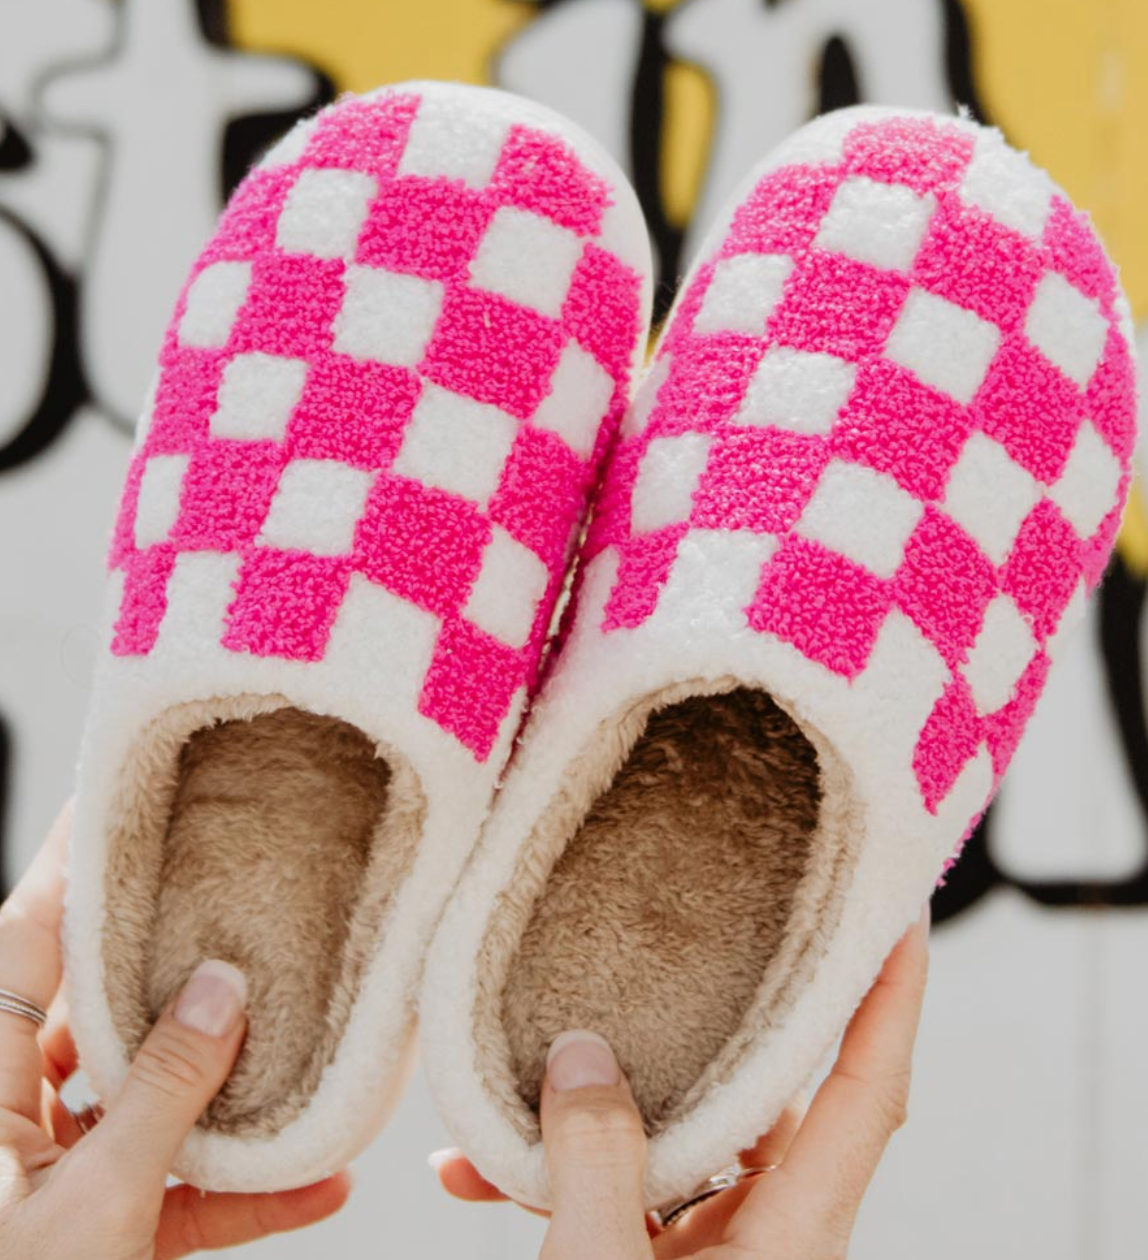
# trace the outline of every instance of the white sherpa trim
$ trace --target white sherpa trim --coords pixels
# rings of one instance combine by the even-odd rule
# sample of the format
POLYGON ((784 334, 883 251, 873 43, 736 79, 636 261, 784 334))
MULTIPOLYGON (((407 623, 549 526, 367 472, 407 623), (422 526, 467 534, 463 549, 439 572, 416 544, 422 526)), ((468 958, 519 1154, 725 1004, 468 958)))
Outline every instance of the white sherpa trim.
MULTIPOLYGON (((993 766, 983 743, 933 815, 907 769, 923 724, 951 678, 949 669, 912 620, 895 610, 886 618, 864 672, 851 682, 812 662, 788 643, 747 627, 744 610, 777 540, 767 536, 693 530, 685 537, 653 614, 635 628, 599 632, 618 570, 618 552, 608 547, 587 565, 573 627, 527 725, 478 849, 443 918, 428 959, 420 1005, 420 1041, 428 1083, 451 1133, 483 1175, 514 1199, 543 1209, 551 1205, 548 1175, 535 1119, 525 1106, 510 1107, 484 1082, 477 1065, 507 1049, 474 1044, 479 962, 501 893, 523 877, 522 848, 569 779, 570 769, 617 716, 673 684, 737 679, 764 690, 791 715, 818 751, 822 774, 822 828, 848 847, 853 867, 836 922, 826 925, 822 957, 770 1031, 750 1044, 725 1078, 650 1140, 644 1198, 651 1207, 682 1199, 768 1129, 826 1054, 896 941, 916 918, 968 824, 983 809, 994 787, 993 766)), ((913 115, 912 111, 863 108, 839 111, 802 129, 749 175, 703 242, 698 258, 707 260, 725 237, 737 208, 766 172, 792 163, 838 161, 843 139, 858 123, 913 115)), ((966 344, 978 362, 958 372, 936 356, 926 365, 908 328, 903 338, 904 354, 926 370, 937 363, 954 395, 968 395, 973 371, 982 370, 989 336, 971 314, 954 307, 909 312, 942 323, 966 344)), ((999 136, 954 118, 945 123, 975 135, 985 164, 974 173, 977 196, 992 207, 1001 202, 987 163, 1004 148, 999 136)), ((622 430, 625 436, 642 431, 667 370, 668 355, 653 367, 622 430)), ((1044 222, 1053 188, 1021 162, 1030 179, 1022 207, 1008 201, 1027 227, 1044 222)), ((897 539, 869 538, 867 562, 888 572, 887 553, 911 522, 884 521, 897 539)), ((981 523, 992 551, 1000 543, 1004 557, 1034 497, 1013 522, 981 523)), ((812 430, 825 431, 825 386, 810 372, 807 401, 812 430)), ((674 489, 640 482, 652 529, 674 489)), ((868 252, 901 259, 892 242, 866 241, 868 252)), ((768 402, 754 397, 741 424, 755 423, 768 402)), ((691 284, 690 272, 666 324, 670 327, 691 284)), ((745 313, 723 294, 737 327, 745 313)), ((973 516, 973 486, 963 493, 973 516)), ((1127 332, 1126 305, 1117 303, 1127 332)), ((777 404, 789 408, 789 388, 777 404)))
MULTIPOLYGON (((342 1166, 362 1150, 394 1109, 412 1062, 415 993, 430 936, 484 819, 526 700, 521 690, 502 722, 495 747, 484 763, 417 708, 438 621, 432 616, 355 573, 322 660, 313 664, 227 651, 204 627, 222 627, 240 562, 236 554, 185 551, 177 557, 157 643, 147 656, 116 656, 105 650, 97 671, 79 768, 65 916, 66 983, 71 1022, 84 1067, 102 1098, 115 1095, 129 1066, 106 999, 102 966, 108 838, 105 830, 125 761, 146 727, 170 709, 188 702, 255 696, 347 721, 381 747, 398 749, 420 782, 426 801, 425 827, 413 865, 389 913, 381 946, 365 973, 342 1040, 305 1110, 270 1139, 233 1137, 196 1129, 188 1139, 174 1168, 176 1175, 206 1190, 263 1191, 307 1184, 342 1166)), ((496 156, 467 152, 468 124, 478 116, 501 124, 500 136, 516 123, 537 128, 561 138, 614 192, 609 218, 611 245, 640 274, 642 316, 649 307, 651 272, 648 240, 639 208, 620 169, 594 141, 553 111, 491 89, 420 82, 384 90, 416 92, 434 103, 407 163, 422 172, 457 174, 477 184, 496 156)), ((259 355, 246 376, 234 363, 221 397, 226 437, 279 437, 302 382, 279 360, 280 377, 261 388, 259 355)), ((199 345, 222 345, 251 281, 249 264, 219 263, 200 272, 182 317, 181 336, 199 345)), ((335 504, 318 514, 324 469, 305 469, 301 483, 283 488, 269 528, 289 545, 311 526, 316 532, 314 551, 336 552, 348 543, 348 521, 335 504)), ((328 241, 320 212, 334 190, 327 178, 301 187, 285 227, 292 247, 324 240, 323 253, 344 252, 365 189, 351 179, 352 202, 339 201, 328 241)), ((148 480, 146 530, 169 527, 170 469, 159 468, 148 480)), ((295 161, 316 126, 310 119, 295 127, 263 160, 264 167, 295 161)), ((115 571, 108 582, 105 645, 122 600, 123 574, 115 571)), ((512 545, 499 552, 508 581, 521 581, 526 567, 512 545)), ((412 331, 388 327, 389 350, 410 357, 412 331)), ((522 634, 514 590, 507 589, 511 633, 522 634)), ((639 332, 631 365, 636 374, 644 354, 645 336, 639 332)), ((363 487, 353 478, 337 492, 357 496, 363 487)), ((580 400, 573 399, 570 423, 583 423, 580 400)), ((496 621, 491 591, 485 591, 485 616, 496 621)), ((536 603, 538 574, 531 568, 529 598, 536 603)), ((137 446, 151 418, 148 405, 137 446)))

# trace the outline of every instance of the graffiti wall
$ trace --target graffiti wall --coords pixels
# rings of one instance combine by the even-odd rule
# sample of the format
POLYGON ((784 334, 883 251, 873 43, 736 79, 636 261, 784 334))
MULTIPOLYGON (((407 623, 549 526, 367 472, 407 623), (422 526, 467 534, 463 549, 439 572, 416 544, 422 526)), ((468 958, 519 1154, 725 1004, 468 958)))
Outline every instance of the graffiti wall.
MULTIPOLYGON (((562 109, 598 137, 628 170, 647 213, 659 265, 658 308, 664 312, 700 232, 752 162, 812 114, 860 101, 971 110, 1032 152, 1095 218, 1123 270, 1148 357, 1148 6, 1133 0, 607 0, 38 0, 0 13, 0 705, 0 862, 7 881, 20 871, 70 783, 95 645, 102 561, 134 422, 171 302, 222 201, 252 159, 295 118, 338 92, 416 76, 496 83, 562 109)), ((913 1122, 896 1147, 863 1219, 858 1257, 1008 1255, 1123 1260, 1148 1251, 1138 1200, 1148 1169, 1148 1090, 1136 1051, 1148 1033, 1148 999, 1139 971, 1148 943, 1148 726, 1144 679, 1148 517, 1138 486, 1112 567, 1080 637, 1038 710, 1004 789, 936 903, 935 975, 922 1043, 913 1122)), ((379 1185, 326 1230, 330 1243, 356 1255, 381 1233, 405 1254, 534 1255, 538 1233, 534 1221, 442 1203, 422 1161, 441 1136, 419 1087, 365 1165, 379 1185)), ((313 1254, 315 1238, 276 1244, 276 1255, 313 1254)))

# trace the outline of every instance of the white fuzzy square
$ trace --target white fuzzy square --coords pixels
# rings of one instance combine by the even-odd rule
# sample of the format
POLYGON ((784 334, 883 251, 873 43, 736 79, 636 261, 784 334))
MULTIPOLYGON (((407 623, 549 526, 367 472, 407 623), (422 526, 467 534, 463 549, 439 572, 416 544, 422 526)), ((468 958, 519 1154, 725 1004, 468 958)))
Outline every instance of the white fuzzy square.
POLYGON ((374 475, 334 460, 298 459, 288 463, 283 472, 258 539, 263 544, 286 550, 298 550, 321 556, 345 555, 352 547, 356 525, 361 516, 374 475))
POLYGON ((1022 523, 1042 496, 1043 490, 1030 473, 1015 462, 998 442, 979 432, 974 432, 968 439, 957 463, 950 473, 946 488, 943 508, 977 543, 994 564, 1000 565, 1007 559, 1022 523))
POLYGON ((517 541, 502 527, 494 525, 491 539, 483 553, 480 571, 462 614, 489 634, 512 647, 522 647, 529 637, 539 605, 551 578, 547 566, 532 550, 517 541))
POLYGON ((510 125, 490 117, 464 116, 455 100, 436 100, 424 96, 409 131, 407 141, 398 166, 399 176, 441 177, 460 180, 477 189, 485 187, 496 169, 510 125))
POLYGON ((1097 301, 1084 295, 1058 272, 1047 272, 1040 281, 1026 317, 1025 336, 1040 352, 1081 388, 1086 387, 1104 352, 1109 324, 1102 314, 1097 301))
POLYGON ((746 611, 756 595, 765 565, 780 545, 776 536, 744 530, 692 529, 681 540, 666 583, 659 596, 655 616, 659 622, 670 622, 680 629, 689 626, 694 633, 701 624, 710 632, 720 629, 731 631, 744 630, 747 624, 746 611))
POLYGON ((1008 596, 998 596, 987 607, 980 632, 968 656, 963 672, 972 692, 978 712, 983 715, 994 713, 1011 700, 1016 685, 1038 650, 1038 645, 1029 625, 1013 601, 1008 596))
POLYGON ((297 121, 267 150, 258 163, 259 167, 264 169, 295 163, 302 157, 318 123, 317 116, 297 121))
POLYGON ((1030 163, 1024 155, 1010 148, 998 132, 981 131, 977 138, 973 158, 966 172, 960 192, 964 199, 985 211, 1003 225, 1033 238, 1041 238, 1047 222, 1055 189, 1049 177, 1030 163))
POLYGON ((241 440, 282 440, 290 417, 302 394, 307 374, 307 363, 303 360, 283 358, 258 352, 234 356, 225 366, 218 392, 217 406, 209 422, 210 433, 216 437, 241 440))
POLYGON ((691 514, 693 496, 708 461, 711 438, 708 434, 692 432, 678 435, 652 438, 643 454, 632 495, 631 518, 633 532, 639 534, 653 531, 667 525, 686 521, 691 514))
POLYGON ((693 325, 694 332, 701 335, 727 331, 757 336, 763 335, 768 320, 779 301, 794 264, 790 256, 747 253, 720 260, 716 265, 693 325))
POLYGON ((142 549, 166 540, 179 514, 181 486, 189 461, 188 455, 156 455, 147 460, 140 483, 134 523, 134 539, 136 547, 142 549))
POLYGON ((766 352, 754 373, 734 422, 739 425, 773 426, 809 434, 827 434, 852 392, 857 370, 855 365, 825 353, 804 351, 782 346, 772 346, 766 352))
POLYGON ((946 393, 962 404, 970 403, 981 385, 1001 339, 1000 328, 969 311, 921 289, 913 289, 909 294, 885 347, 886 357, 911 371, 924 383, 946 393))
POLYGON ((543 216, 513 207, 502 207, 493 215, 470 267, 470 280, 475 286, 501 295, 514 302, 553 318, 561 315, 573 272, 583 253, 584 243, 576 234, 543 216))
POLYGON ((345 276, 346 295, 334 323, 333 349, 360 359, 369 359, 393 365, 415 367, 421 360, 432 335, 442 307, 443 287, 439 282, 377 268, 348 266, 345 276))
POLYGON ((288 193, 277 223, 276 245, 288 252, 305 253, 324 258, 350 258, 354 255, 360 233, 372 199, 378 190, 375 179, 361 172, 344 170, 309 169, 301 173, 288 193))
POLYGON ((1045 651, 1053 661, 1058 660, 1066 645, 1071 643, 1077 630, 1084 618, 1087 606, 1087 590, 1084 579, 1077 581, 1071 596, 1060 617, 1055 629, 1045 642, 1045 651))
POLYGON ((572 339, 566 344, 551 380, 549 392, 539 405, 531 418, 533 426, 557 433, 575 453, 585 459, 593 454, 601 422, 607 413, 615 391, 615 380, 599 363, 596 358, 572 339))
POLYGON ((415 713, 441 627, 440 618, 354 572, 333 624, 324 656, 324 664, 341 672, 344 677, 369 679, 372 697, 384 697, 415 713))
POLYGON ((880 268, 905 271, 912 266, 936 207, 933 195, 920 196, 904 185, 883 183, 862 177, 844 180, 837 190, 814 241, 815 246, 880 268))
POLYGON ((905 545, 918 524, 923 508, 921 503, 897 484, 892 477, 860 465, 833 460, 823 474, 797 525, 798 532, 857 563, 883 578, 891 578, 903 561, 905 545))
POLYGON ((185 551, 177 555, 166 589, 166 604, 157 647, 162 654, 172 654, 194 660, 200 666, 207 660, 232 655, 219 646, 224 629, 227 611, 235 596, 235 588, 242 562, 241 556, 235 552, 185 551))
POLYGON ((220 347, 227 343, 237 314, 246 299, 251 277, 251 263, 244 261, 225 261, 211 264, 198 274, 188 290, 185 308, 179 327, 179 339, 182 344, 203 347, 220 347))
POLYGON ((1060 509, 1081 539, 1089 539, 1116 504, 1118 491, 1124 472, 1120 462, 1089 420, 1084 420, 1061 476, 1049 492, 1049 496, 1060 509))
POLYGON ((670 374, 673 357, 670 353, 663 353, 654 363, 642 378, 621 425, 621 432, 624 437, 633 436, 644 431, 656 406, 658 395, 670 374))
POLYGON ((402 445, 392 468, 395 473, 420 481, 425 485, 456 493, 484 507, 498 486, 504 465, 518 431, 518 421, 497 408, 424 382, 422 394, 404 432, 402 445))
POLYGON ((891 758, 902 757, 909 762, 924 725, 952 678, 951 671, 936 648, 911 619, 896 609, 892 609, 883 621, 863 672, 853 680, 850 688, 853 702, 860 711, 866 712, 870 729, 878 730, 891 758))

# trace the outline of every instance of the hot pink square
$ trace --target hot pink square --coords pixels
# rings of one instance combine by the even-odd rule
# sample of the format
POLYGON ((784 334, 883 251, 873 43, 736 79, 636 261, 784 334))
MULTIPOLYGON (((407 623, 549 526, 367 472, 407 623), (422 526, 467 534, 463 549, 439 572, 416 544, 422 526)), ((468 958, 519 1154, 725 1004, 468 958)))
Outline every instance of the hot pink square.
POLYGON ((694 528, 719 529, 746 529, 758 532, 780 533, 792 528, 812 495, 829 457, 827 444, 823 438, 769 428, 727 428, 718 432, 711 446, 708 463, 696 492, 690 523, 694 528))
POLYGON ((125 564, 136 552, 134 536, 134 527, 140 487, 148 456, 146 451, 140 451, 132 458, 119 505, 106 564, 109 571, 125 564))
POLYGON ((938 498, 974 424, 970 412, 951 398, 922 384, 914 374, 888 360, 878 359, 861 364, 849 402, 838 421, 830 439, 833 453, 891 475, 913 496, 925 502, 938 498))
POLYGON ((299 166, 293 165, 266 169, 256 168, 249 173, 233 194, 221 216, 215 234, 197 263, 197 271, 217 261, 247 259, 273 248, 276 237, 278 219, 288 192, 299 174, 299 166))
POLYGON ((1019 681, 1014 698, 1004 707, 984 720, 984 737, 991 754, 995 776, 999 779, 1005 772, 1044 687, 1051 661, 1046 654, 1041 653, 1034 657, 1019 681))
POLYGON ((237 580, 235 597, 229 608, 222 643, 228 649, 310 662, 322 659, 332 625, 346 591, 351 567, 346 557, 321 557, 298 551, 284 551, 268 548, 254 548, 246 555, 237 580))
POLYGON ((661 590, 667 580, 680 542, 689 528, 686 523, 678 523, 654 532, 629 539, 620 548, 620 561, 617 579, 605 606, 602 628, 604 632, 619 628, 639 625, 653 613, 661 590))
POLYGON ((125 578, 124 591, 111 649, 115 655, 146 655, 154 647, 167 604, 166 587, 174 565, 176 550, 172 544, 164 543, 126 557, 124 564, 125 578))
POLYGON ((639 275, 612 254, 591 244, 587 245, 572 277, 563 311, 563 323, 567 330, 619 380, 629 375, 632 351, 638 331, 641 284, 639 275))
POLYGON ((161 355, 159 380, 151 425, 146 438, 146 448, 151 454, 187 452, 208 436, 210 420, 217 406, 217 393, 227 356, 224 352, 168 344, 161 355))
POLYGON ((1041 642, 1053 633, 1081 575, 1081 544, 1072 528, 1051 501, 1044 500, 1036 506, 1023 523, 1007 563, 1002 572, 1002 587, 1033 622, 1034 630, 1041 642))
POLYGON ((455 613, 465 603, 480 566, 482 553, 490 537, 490 524, 472 504, 458 495, 424 486, 418 482, 396 476, 380 476, 373 487, 357 529, 355 545, 356 567, 369 578, 400 596, 440 616, 455 613))
POLYGON ((586 168, 571 149, 559 138, 521 126, 514 126, 509 134, 490 184, 491 189, 501 203, 514 205, 547 217, 581 235, 594 235, 599 231, 603 215, 611 202, 609 190, 604 180, 586 168))
POLYGON ((1081 392, 1018 333, 1005 338, 971 407, 975 421, 987 434, 1000 442, 1015 461, 1048 485, 1063 471, 1082 421, 1081 392))
POLYGON ((496 406, 521 419, 527 419, 545 395, 566 338, 559 323, 493 294, 458 286, 449 290, 435 331, 420 368, 428 378, 450 390, 496 406))
POLYGON ((391 176, 396 169, 421 99, 417 95, 395 95, 377 99, 340 98, 338 110, 322 112, 304 153, 303 164, 307 166, 358 170, 380 177, 391 176))
POLYGON ((183 480, 180 512, 170 536, 179 549, 232 551, 251 541, 262 527, 279 479, 284 460, 283 448, 277 443, 216 440, 199 448, 192 457, 183 480))
POLYGON ((746 252, 797 254, 808 246, 816 235, 841 180, 841 174, 837 167, 796 165, 768 172, 736 212, 728 235, 721 251, 721 256, 730 256, 746 252))
POLYGON ((810 352, 825 352, 852 361, 881 352, 912 283, 907 275, 881 269, 832 253, 812 249, 789 279, 785 294, 770 320, 769 331, 777 342, 810 352))
POLYGON ((332 327, 345 295, 343 279, 345 265, 342 259, 323 259, 307 254, 267 253, 253 262, 251 283, 246 302, 239 312, 230 338, 229 349, 234 353, 258 351, 285 357, 309 358, 331 347, 332 327))
POLYGON ((403 431, 418 398, 421 386, 416 375, 406 369, 332 353, 319 356, 309 367, 303 394, 293 413, 286 432, 286 445, 291 458, 334 459, 367 470, 390 466, 402 442, 403 431))
POLYGON ((962 205, 956 197, 947 198, 934 216, 914 266, 914 281, 957 306, 967 308, 1007 331, 1021 327, 1045 265, 1039 251, 1028 238, 1005 227, 976 207, 962 205))
POLYGON ((1101 434, 1126 468, 1131 458, 1137 439, 1136 369, 1126 340, 1118 328, 1114 325, 1109 331, 1102 360, 1089 383, 1085 398, 1085 409, 1101 434))
POLYGON ((973 154, 974 138, 955 127, 937 123, 931 119, 896 118, 884 121, 861 123, 846 137, 843 150, 845 171, 851 176, 860 175, 877 181, 904 184, 920 194, 954 188, 961 180, 973 154))
POLYGON ((373 203, 358 242, 357 262, 437 280, 464 278, 493 211, 492 201, 457 182, 443 178, 431 179, 405 177, 387 184, 373 203))
POLYGON ((955 678, 937 703, 923 728, 913 757, 913 766, 926 808, 934 814, 954 785, 965 766, 976 754, 984 732, 982 721, 978 717, 969 688, 962 678, 955 678))
POLYGON ((582 518, 585 493, 591 471, 555 434, 526 426, 519 432, 503 470, 499 487, 487 506, 490 518, 539 555, 554 572, 562 566, 574 526, 582 518))
POLYGON ((849 679, 864 670, 881 625, 891 605, 890 586, 865 569, 816 543, 791 535, 765 568, 759 589, 746 614, 751 627, 789 642, 810 659, 849 679))
POLYGON ((959 666, 980 631, 985 609, 997 590, 996 570, 974 541, 948 516, 932 506, 925 511, 918 526, 906 545, 904 562, 893 580, 894 601, 938 650, 951 669, 959 666))
POLYGON ((642 435, 622 439, 615 448, 605 467, 601 483, 595 495, 593 513, 584 548, 585 558, 589 559, 604 547, 624 543, 631 536, 631 501, 639 465, 647 445, 646 437, 642 435))
POLYGON ((497 738, 500 725, 508 713, 514 694, 525 681, 527 672, 524 654, 508 647, 461 618, 444 622, 426 677, 419 703, 419 711, 451 733, 482 762, 488 757, 497 738))
POLYGON ((1117 290, 1116 275, 1090 225, 1087 215, 1077 211, 1062 196, 1054 196, 1044 235, 1044 242, 1050 253, 1050 266, 1064 275, 1078 289, 1099 300, 1106 313, 1110 313, 1117 290))
POLYGON ((1082 572, 1089 591, 1093 590, 1101 579, 1109 561, 1111 550, 1120 527, 1123 509, 1131 480, 1130 475, 1126 474, 1121 481, 1117 496, 1117 503, 1101 524, 1092 538, 1086 541, 1082 547, 1082 572))
POLYGON ((762 357, 764 344, 760 339, 733 333, 719 333, 712 336, 684 340, 674 354, 669 374, 658 393, 658 399, 644 431, 650 437, 693 431, 713 432, 730 420, 740 408, 750 380, 762 357))

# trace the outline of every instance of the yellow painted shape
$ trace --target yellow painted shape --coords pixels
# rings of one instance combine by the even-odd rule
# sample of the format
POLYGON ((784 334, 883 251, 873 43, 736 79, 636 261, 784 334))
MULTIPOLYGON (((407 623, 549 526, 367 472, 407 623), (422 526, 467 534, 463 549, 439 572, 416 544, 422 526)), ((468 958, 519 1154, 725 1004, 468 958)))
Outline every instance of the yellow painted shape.
POLYGON ((1089 211, 1121 271, 1134 311, 1140 319, 1148 315, 1148 233, 1144 226, 1148 205, 1148 4, 1139 0, 963 0, 971 25, 975 80, 986 108, 1016 144, 1029 150, 1034 160, 1048 169, 1079 206, 1089 211))
POLYGON ((365 91, 384 83, 417 78, 432 78, 482 84, 492 81, 492 61, 501 46, 536 16, 533 6, 520 0, 227 0, 232 42, 244 49, 292 54, 311 61, 331 77, 339 90, 365 91))
POLYGON ((659 174, 663 203, 670 223, 683 228, 690 220, 700 195, 716 121, 717 103, 716 87, 709 75, 699 67, 690 63, 672 62, 666 68, 664 105, 666 120, 665 138, 659 158, 659 174))

